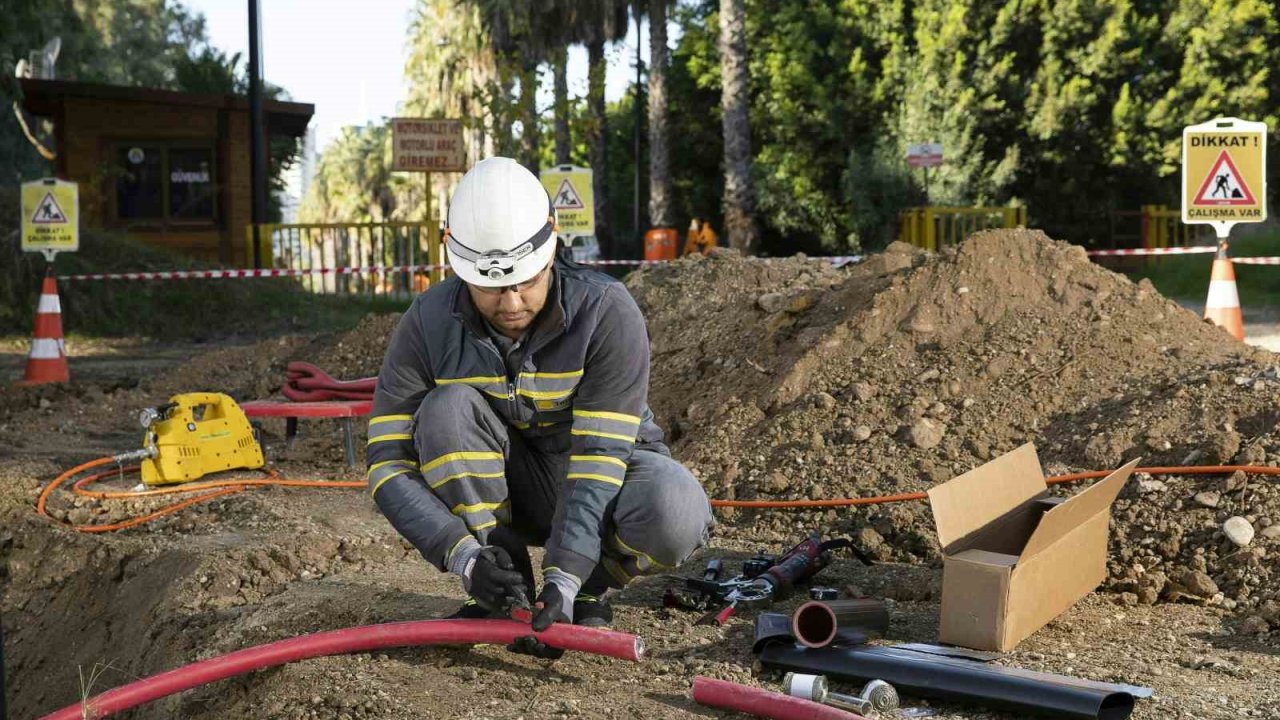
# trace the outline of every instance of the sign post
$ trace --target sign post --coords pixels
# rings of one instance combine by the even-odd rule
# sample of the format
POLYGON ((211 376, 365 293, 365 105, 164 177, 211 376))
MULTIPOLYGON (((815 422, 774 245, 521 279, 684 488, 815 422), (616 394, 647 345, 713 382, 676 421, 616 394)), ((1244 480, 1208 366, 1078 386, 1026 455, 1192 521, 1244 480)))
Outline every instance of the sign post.
POLYGON ((939 143, 908 144, 907 157, 908 165, 912 167, 924 167, 924 173, 926 206, 929 206, 929 167, 938 166, 943 163, 943 146, 939 143))
POLYGON ((74 182, 47 178, 22 184, 21 189, 22 251, 42 252, 50 266, 57 252, 73 252, 79 249, 78 202, 78 185, 74 182))
POLYGON ((591 168, 568 165, 562 165, 541 170, 540 179, 552 200, 552 204, 556 211, 560 237, 571 247, 573 239, 577 237, 593 236, 595 232, 594 217, 594 203, 591 168))
MULTIPOLYGON (((429 223, 432 219, 431 196, 431 172, 464 172, 466 167, 462 121, 452 119, 402 118, 391 119, 393 150, 391 171, 421 171, 424 176, 424 216, 429 223)), ((432 271, 432 280, 437 281, 443 277, 441 273, 432 271)), ((440 259, 431 257, 430 264, 436 264, 440 259)))

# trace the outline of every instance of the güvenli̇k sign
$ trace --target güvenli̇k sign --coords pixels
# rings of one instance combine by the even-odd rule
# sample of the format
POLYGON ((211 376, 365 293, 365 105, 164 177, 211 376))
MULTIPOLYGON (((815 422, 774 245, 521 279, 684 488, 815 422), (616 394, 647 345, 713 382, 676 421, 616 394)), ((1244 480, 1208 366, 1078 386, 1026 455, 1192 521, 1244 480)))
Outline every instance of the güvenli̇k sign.
POLYGON ((1185 224, 1212 224, 1220 239, 1226 239, 1233 224, 1260 222, 1266 220, 1266 162, 1267 128, 1265 123, 1225 117, 1184 128, 1182 150, 1182 219, 1185 224))

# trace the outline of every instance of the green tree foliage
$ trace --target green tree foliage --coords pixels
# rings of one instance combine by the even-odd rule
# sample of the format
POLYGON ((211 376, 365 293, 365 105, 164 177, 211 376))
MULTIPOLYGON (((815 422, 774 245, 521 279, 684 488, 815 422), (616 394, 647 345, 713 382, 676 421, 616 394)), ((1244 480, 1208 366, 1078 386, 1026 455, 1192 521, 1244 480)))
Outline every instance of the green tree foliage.
MULTIPOLYGON (((248 83, 237 54, 229 57, 208 44, 204 17, 173 0, 10 0, 0 3, 0 100, 6 120, 0 121, 0 227, 10 227, 16 220, 9 217, 18 184, 25 180, 52 173, 52 164, 44 160, 27 141, 12 114, 12 104, 20 99, 21 88, 13 73, 16 62, 57 36, 62 42, 56 65, 57 79, 207 93, 246 93, 248 83)), ((297 157, 297 142, 283 138, 271 139, 271 190, 283 190, 283 173, 297 157)), ((31 122, 31 128, 50 148, 54 143, 46 121, 31 122)), ((263 91, 270 100, 288 98, 284 90, 268 84, 263 91)), ((270 213, 278 217, 278 205, 272 192, 270 213)))

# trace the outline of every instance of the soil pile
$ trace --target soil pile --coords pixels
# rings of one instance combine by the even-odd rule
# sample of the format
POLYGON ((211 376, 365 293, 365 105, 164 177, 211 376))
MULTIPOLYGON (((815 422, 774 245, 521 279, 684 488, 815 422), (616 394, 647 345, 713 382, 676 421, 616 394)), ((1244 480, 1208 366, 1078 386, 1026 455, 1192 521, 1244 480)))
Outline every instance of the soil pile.
MULTIPOLYGON (((1276 355, 1244 346, 1159 294, 1145 281, 1136 284, 1091 262, 1080 248, 1051 240, 1040 232, 1013 230, 980 233, 947 252, 929 256, 902 245, 842 271, 802 257, 774 261, 750 260, 726 253, 645 269, 627 280, 649 319, 653 346, 652 405, 672 437, 675 453, 696 470, 712 496, 747 499, 832 498, 923 490, 1032 440, 1048 472, 1112 468, 1140 456, 1145 466, 1279 461, 1276 355)), ((1279 599, 1280 581, 1265 558, 1280 546, 1263 528, 1280 517, 1280 501, 1266 480, 1254 483, 1248 496, 1225 494, 1218 509, 1195 504, 1195 492, 1214 489, 1215 479, 1159 479, 1166 491, 1142 492, 1152 479, 1139 478, 1117 506, 1112 572, 1114 586, 1146 601, 1159 594, 1257 606, 1279 599), (1226 539, 1221 526, 1238 513, 1259 532, 1244 548, 1226 539), (1210 593, 1203 582, 1189 593, 1187 571, 1199 568, 1219 586, 1210 593)), ((925 502, 856 511, 746 513, 739 525, 768 539, 794 536, 797 524, 853 532, 879 557, 936 563, 940 558, 925 502)))

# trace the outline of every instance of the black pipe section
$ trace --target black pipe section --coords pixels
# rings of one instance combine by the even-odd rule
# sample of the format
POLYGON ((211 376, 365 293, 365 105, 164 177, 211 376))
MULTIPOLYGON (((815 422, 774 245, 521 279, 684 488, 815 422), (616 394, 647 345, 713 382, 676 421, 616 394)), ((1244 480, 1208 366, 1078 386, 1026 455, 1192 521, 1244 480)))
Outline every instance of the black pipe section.
POLYGON ((810 601, 799 606, 793 616, 792 629, 795 636, 801 644, 818 649, 834 643, 840 633, 852 631, 866 637, 883 637, 887 631, 890 623, 890 616, 886 605, 882 600, 866 599, 845 599, 847 600, 810 601))
POLYGON ((1121 687, 1081 680, 1065 676, 1011 669, 984 663, 874 646, 809 648, 773 642, 762 649, 760 660, 764 666, 778 670, 825 675, 854 683, 880 679, 893 685, 904 695, 962 702, 1021 713, 1077 720, 1125 720, 1134 709, 1134 696, 1121 687))

